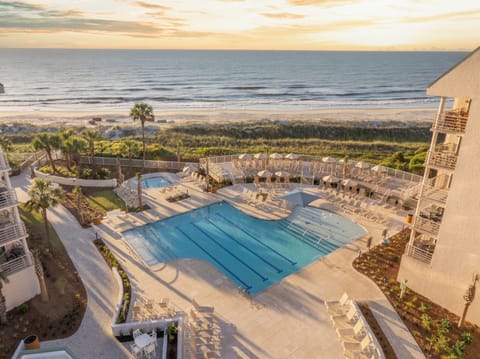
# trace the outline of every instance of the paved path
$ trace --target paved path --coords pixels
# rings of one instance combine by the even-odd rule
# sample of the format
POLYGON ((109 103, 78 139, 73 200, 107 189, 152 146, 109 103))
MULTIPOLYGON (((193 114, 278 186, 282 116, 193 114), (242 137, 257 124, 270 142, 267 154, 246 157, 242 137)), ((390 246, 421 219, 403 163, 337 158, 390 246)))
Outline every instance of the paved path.
MULTIPOLYGON (((112 273, 97 250, 92 242, 95 236, 91 228, 85 229, 81 227, 77 221, 65 207, 60 205, 48 210, 49 219, 60 238, 82 280, 87 292, 88 303, 85 315, 78 331, 73 335, 65 339, 43 342, 41 346, 48 347, 68 346, 80 358, 128 358, 129 354, 125 347, 112 336, 111 329, 111 322, 118 293, 118 287, 112 273)), ((29 173, 23 173, 19 176, 11 177, 12 184, 16 189, 17 195, 20 202, 28 200, 28 188, 30 184, 29 173)))

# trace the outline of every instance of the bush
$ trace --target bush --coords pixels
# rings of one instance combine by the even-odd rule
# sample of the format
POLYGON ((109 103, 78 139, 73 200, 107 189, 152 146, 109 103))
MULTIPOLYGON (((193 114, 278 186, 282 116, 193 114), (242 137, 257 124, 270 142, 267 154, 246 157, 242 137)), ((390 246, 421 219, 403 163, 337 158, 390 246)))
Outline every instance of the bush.
POLYGON ((29 309, 29 305, 26 303, 24 303, 19 306, 18 305, 17 311, 22 314, 25 314, 29 309))

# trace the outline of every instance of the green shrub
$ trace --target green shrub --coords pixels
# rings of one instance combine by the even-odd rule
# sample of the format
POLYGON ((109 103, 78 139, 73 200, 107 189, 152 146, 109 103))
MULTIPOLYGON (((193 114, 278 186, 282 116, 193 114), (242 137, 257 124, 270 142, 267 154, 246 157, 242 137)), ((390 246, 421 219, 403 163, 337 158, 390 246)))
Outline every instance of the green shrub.
POLYGON ((472 333, 466 332, 465 332, 461 334, 461 339, 464 343, 468 345, 469 344, 472 342, 473 338, 471 334, 472 333))
POLYGON ((29 305, 26 303, 24 303, 19 306, 18 305, 17 311, 22 314, 25 314, 29 309, 29 305))
POLYGON ((432 324, 432 320, 430 316, 427 314, 422 314, 421 318, 422 328, 426 330, 426 331, 430 331, 431 329, 432 324))

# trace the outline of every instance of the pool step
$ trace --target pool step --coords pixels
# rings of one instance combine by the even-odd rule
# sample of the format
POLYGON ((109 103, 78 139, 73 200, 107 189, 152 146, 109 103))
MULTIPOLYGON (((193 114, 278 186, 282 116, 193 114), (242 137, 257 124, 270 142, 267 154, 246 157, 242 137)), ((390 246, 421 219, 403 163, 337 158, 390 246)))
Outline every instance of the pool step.
POLYGON ((303 228, 295 224, 288 221, 282 221, 280 225, 286 231, 290 233, 295 237, 303 241, 311 246, 324 252, 330 253, 339 247, 329 242, 324 238, 320 236, 316 236, 303 228))

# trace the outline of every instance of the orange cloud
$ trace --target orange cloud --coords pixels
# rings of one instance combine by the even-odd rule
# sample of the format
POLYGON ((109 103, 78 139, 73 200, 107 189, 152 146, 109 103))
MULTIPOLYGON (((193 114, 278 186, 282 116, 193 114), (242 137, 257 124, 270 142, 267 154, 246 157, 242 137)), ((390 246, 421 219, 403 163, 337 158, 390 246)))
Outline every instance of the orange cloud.
POLYGON ((269 18, 284 19, 301 19, 305 17, 304 15, 289 13, 264 13, 260 14, 262 15, 269 18))

